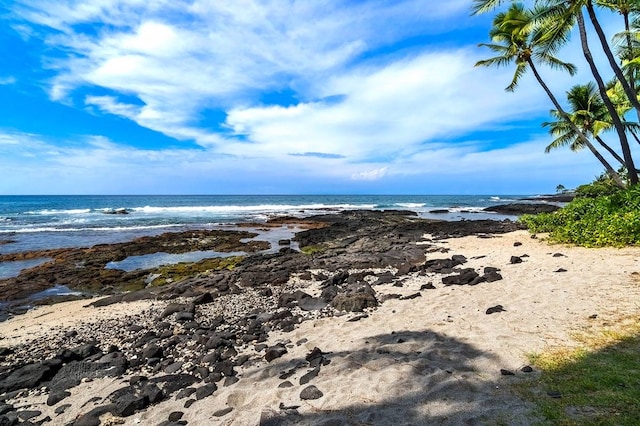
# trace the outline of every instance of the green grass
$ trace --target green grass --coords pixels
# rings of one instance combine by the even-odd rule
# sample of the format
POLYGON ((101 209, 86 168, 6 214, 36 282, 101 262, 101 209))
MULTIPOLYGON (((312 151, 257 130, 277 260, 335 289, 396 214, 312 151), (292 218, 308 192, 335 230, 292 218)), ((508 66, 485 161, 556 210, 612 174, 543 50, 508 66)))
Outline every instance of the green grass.
POLYGON ((554 425, 640 425, 640 319, 636 318, 620 322, 612 329, 598 331, 589 335, 580 336, 581 346, 576 348, 563 348, 531 356, 529 361, 541 371, 540 379, 535 379, 518 388, 524 396, 534 400, 546 420, 554 425), (561 398, 552 398, 548 392, 558 392, 561 398))

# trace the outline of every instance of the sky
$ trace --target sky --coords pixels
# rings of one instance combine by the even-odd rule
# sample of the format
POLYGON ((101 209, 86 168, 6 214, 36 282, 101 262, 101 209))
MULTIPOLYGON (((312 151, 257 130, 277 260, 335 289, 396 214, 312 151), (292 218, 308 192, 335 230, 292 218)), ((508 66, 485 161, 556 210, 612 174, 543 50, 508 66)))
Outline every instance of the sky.
MULTIPOLYGON (((548 120, 552 105, 529 72, 513 94, 503 91, 511 80, 513 68, 477 68, 473 64, 493 54, 477 44, 487 42, 492 15, 470 16, 471 0, 9 0, 0 6, 0 195, 27 194, 534 194, 555 192, 558 184, 570 188, 591 181, 603 168, 588 151, 572 152, 566 149, 543 153, 552 138, 540 123, 548 120)), ((559 55, 580 67, 577 78, 544 68, 540 72, 560 99, 571 85, 591 80, 574 40, 559 55)), ((614 27, 621 25, 620 17, 612 16, 603 21, 614 27)))

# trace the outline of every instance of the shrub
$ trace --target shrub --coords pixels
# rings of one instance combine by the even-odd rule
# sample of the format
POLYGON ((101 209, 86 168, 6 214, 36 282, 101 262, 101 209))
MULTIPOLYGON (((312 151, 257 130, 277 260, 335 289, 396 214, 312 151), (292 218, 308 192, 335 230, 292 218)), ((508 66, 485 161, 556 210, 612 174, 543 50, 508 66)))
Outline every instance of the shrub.
POLYGON ((557 212, 522 216, 520 220, 534 233, 548 233, 552 241, 575 244, 590 247, 640 245, 640 185, 628 189, 616 191, 612 194, 591 198, 576 198, 557 212))

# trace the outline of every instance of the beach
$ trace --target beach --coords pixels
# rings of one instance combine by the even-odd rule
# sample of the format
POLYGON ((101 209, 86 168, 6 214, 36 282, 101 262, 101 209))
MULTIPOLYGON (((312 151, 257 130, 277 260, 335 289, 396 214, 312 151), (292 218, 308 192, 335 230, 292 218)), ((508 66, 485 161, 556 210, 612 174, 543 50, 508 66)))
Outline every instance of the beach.
POLYGON ((149 293, 136 300, 95 303, 109 298, 84 299, 39 307, 0 323, 2 373, 0 379, 5 415, 45 424, 193 424, 254 425, 289 424, 311 425, 368 424, 533 424, 540 419, 534 406, 513 389, 539 374, 527 357, 540 351, 578 345, 575 335, 595 332, 636 317, 640 293, 640 248, 592 249, 547 244, 542 234, 534 237, 511 222, 471 221, 444 224, 419 221, 407 215, 359 212, 331 215, 320 219, 331 226, 298 232, 300 247, 323 247, 307 255, 286 248, 229 272, 212 273, 149 293), (220 275, 228 276, 232 291, 222 291, 220 275), (277 264, 289 268, 284 276, 277 264))

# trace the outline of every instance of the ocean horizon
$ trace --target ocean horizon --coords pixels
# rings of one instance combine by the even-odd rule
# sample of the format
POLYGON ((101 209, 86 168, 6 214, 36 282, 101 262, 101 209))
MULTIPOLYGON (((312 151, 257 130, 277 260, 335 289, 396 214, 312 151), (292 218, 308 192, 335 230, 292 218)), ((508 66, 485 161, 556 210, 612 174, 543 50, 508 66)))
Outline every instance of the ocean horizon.
POLYGON ((67 247, 83 247, 101 244, 128 241, 137 237, 198 228, 212 228, 250 222, 264 222, 270 218, 280 216, 302 217, 347 210, 412 210, 420 217, 445 220, 502 219, 513 217, 483 211, 487 207, 521 200, 532 196, 494 194, 490 195, 8 195, 0 196, 0 253, 7 253, 67 247))

